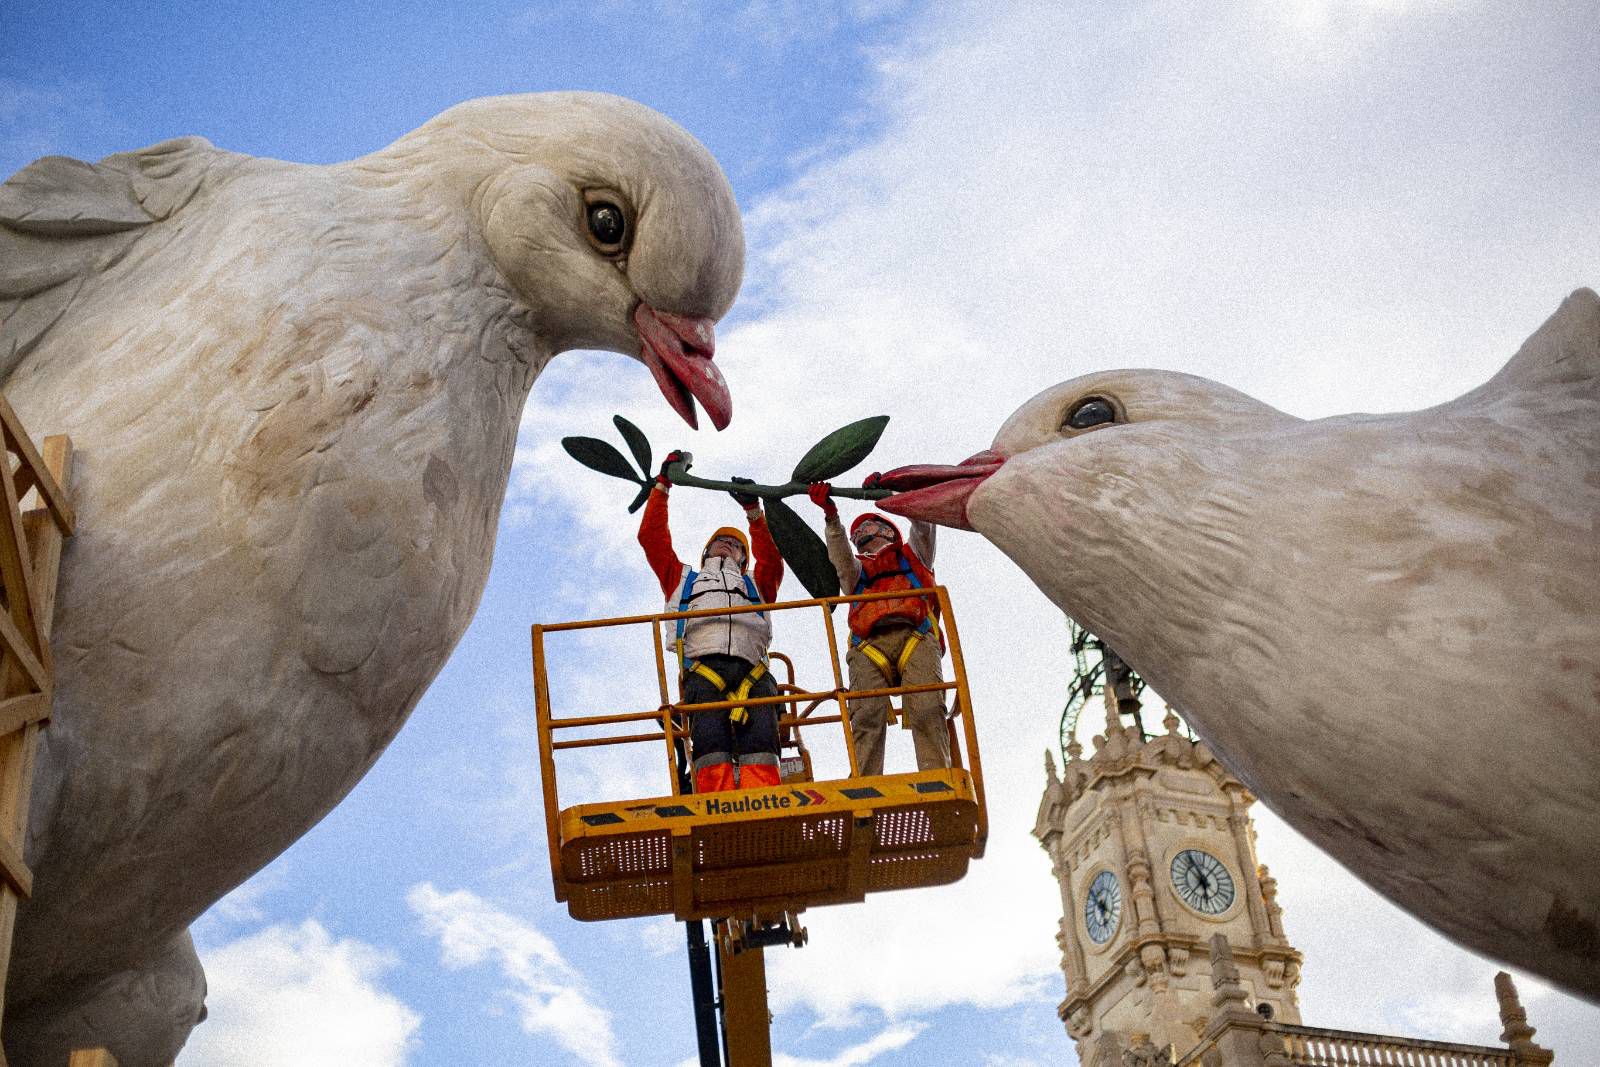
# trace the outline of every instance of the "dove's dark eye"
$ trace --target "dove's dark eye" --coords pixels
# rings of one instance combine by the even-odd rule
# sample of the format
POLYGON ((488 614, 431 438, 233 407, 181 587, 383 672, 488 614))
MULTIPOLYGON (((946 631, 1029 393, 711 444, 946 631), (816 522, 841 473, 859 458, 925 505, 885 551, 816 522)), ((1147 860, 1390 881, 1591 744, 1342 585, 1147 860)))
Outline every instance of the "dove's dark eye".
POLYGON ((626 218, 621 208, 613 203, 601 201, 589 204, 587 210, 587 220, 590 232, 596 242, 605 250, 620 250, 626 235, 626 218))
POLYGON ((1116 421, 1116 410, 1108 400, 1098 397, 1091 397, 1078 402, 1070 411, 1062 428, 1085 429, 1116 421))

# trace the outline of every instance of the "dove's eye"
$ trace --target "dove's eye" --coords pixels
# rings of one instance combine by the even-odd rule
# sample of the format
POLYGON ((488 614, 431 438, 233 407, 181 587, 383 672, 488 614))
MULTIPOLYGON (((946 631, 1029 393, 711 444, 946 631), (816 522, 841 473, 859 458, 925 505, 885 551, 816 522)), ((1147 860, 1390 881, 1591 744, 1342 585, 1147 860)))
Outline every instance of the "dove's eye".
POLYGON ((1109 400, 1099 397, 1090 397, 1078 402, 1069 412, 1063 424, 1063 429, 1081 430, 1116 421, 1116 411, 1109 400))
POLYGON ((626 217, 619 205, 606 201, 598 201, 587 205, 587 221, 590 233, 602 252, 613 252, 620 251, 627 233, 626 217))

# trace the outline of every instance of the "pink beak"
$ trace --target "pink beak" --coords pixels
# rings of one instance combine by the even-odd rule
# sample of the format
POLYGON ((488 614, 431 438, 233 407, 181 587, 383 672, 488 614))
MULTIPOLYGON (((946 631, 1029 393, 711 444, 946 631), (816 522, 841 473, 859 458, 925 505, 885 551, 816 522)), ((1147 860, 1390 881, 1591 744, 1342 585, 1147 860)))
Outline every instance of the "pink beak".
POLYGON ((973 530, 966 514, 969 497, 985 479, 1000 469, 1006 457, 987 449, 955 465, 912 465, 900 467, 883 474, 876 482, 877 486, 895 491, 895 495, 880 501, 879 506, 887 512, 959 529, 973 530))
POLYGON ((698 400, 717 430, 723 430, 731 420, 731 396, 722 375, 713 362, 715 345, 714 320, 660 311, 641 301, 634 310, 633 319, 641 340, 641 354, 667 401, 691 427, 698 428, 693 401, 698 400))

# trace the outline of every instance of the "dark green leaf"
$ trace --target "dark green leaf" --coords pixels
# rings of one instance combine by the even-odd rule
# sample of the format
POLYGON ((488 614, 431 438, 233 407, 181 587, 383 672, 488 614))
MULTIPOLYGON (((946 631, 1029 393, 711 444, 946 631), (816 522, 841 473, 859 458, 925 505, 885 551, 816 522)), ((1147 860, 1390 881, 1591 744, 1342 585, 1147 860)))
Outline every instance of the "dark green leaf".
POLYGON ((653 476, 651 447, 645 435, 633 424, 620 415, 614 415, 613 419, 614 423, 626 442, 644 477, 648 479, 653 476))
POLYGON ((646 503, 653 488, 654 482, 646 482, 642 487, 639 493, 628 508, 628 513, 632 514, 637 511, 646 503))
POLYGON ((786 504, 776 497, 765 500, 767 522, 774 541, 784 559, 810 595, 817 598, 839 595, 837 572, 828 556, 824 541, 786 504))
POLYGON ((593 438, 577 436, 570 436, 562 439, 563 448, 577 461, 593 470, 638 484, 641 480, 638 474, 634 472, 620 452, 607 442, 593 438))
POLYGON ((877 416, 857 421, 833 431, 812 447, 795 468, 791 479, 806 484, 829 480, 849 470, 864 460, 876 445, 889 420, 889 416, 877 416))

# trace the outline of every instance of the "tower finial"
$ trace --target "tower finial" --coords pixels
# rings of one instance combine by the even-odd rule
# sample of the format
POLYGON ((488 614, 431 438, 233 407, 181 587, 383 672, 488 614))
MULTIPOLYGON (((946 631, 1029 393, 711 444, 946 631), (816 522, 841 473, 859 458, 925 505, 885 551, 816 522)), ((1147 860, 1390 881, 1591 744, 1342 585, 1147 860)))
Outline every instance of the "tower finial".
POLYGON ((1512 976, 1503 970, 1495 974, 1494 983, 1503 1030, 1501 1037, 1513 1051, 1525 1055, 1518 1062, 1549 1062, 1539 1055, 1549 1053, 1532 1040, 1536 1031, 1528 1022, 1525 1010, 1521 1004, 1512 976), (1534 1057, 1526 1057, 1526 1053, 1535 1053, 1534 1057))
POLYGON ((1234 961, 1230 943, 1225 935, 1218 933, 1210 938, 1210 961, 1214 991, 1213 1002, 1220 1014, 1233 1009, 1244 1010, 1248 999, 1248 993, 1242 983, 1239 970, 1234 961))
POLYGON ((1048 781, 1051 785, 1059 784, 1059 779, 1053 755, 1047 747, 1044 751, 1044 760, 1046 773, 1048 781))

